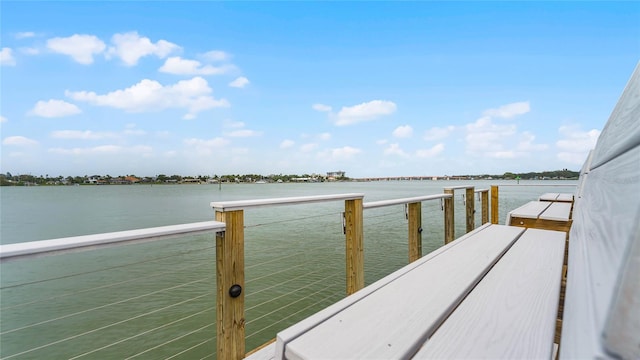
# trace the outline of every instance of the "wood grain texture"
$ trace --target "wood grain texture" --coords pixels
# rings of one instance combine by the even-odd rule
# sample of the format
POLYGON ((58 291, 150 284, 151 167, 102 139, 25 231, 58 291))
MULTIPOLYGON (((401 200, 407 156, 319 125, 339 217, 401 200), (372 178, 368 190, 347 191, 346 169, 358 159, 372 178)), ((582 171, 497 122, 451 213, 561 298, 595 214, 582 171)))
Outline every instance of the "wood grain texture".
POLYGON ((499 222, 499 187, 496 185, 492 185, 491 188, 491 223, 494 224, 498 224, 499 222))
POLYGON ((413 359, 434 358, 489 358, 494 359, 551 358, 552 353, 564 252, 565 234, 561 232, 528 229, 418 352, 413 359))
POLYGON ((539 201, 556 201, 556 200, 559 195, 559 193, 545 193, 539 197, 539 201))
POLYGON ((345 200, 345 224, 346 228, 345 234, 346 252, 346 291, 347 295, 351 295, 364 287, 364 256, 363 233, 363 203, 362 199, 345 200))
POLYGON ((447 244, 453 241, 455 237, 455 229, 454 206, 454 189, 444 189, 444 193, 452 195, 452 197, 444 199, 444 243, 447 244))
POLYGON ((489 221, 489 195, 488 191, 483 191, 481 194, 481 205, 482 209, 481 218, 482 224, 488 223, 489 221))
POLYGON ((420 202, 408 203, 408 248, 409 262, 412 262, 422 257, 422 207, 420 202))
POLYGON ((539 217, 539 219, 546 220, 568 221, 570 217, 572 205, 571 203, 561 202, 553 202, 539 217))
POLYGON ((473 187, 465 189, 466 209, 466 231, 467 233, 471 231, 475 228, 475 192, 473 187))
POLYGON ((550 202, 531 201, 511 211, 509 214, 512 217, 527 218, 531 218, 535 219, 539 217, 551 204, 550 202))
POLYGON ((323 321, 285 345, 284 354, 287 359, 398 358, 413 354, 510 246, 525 229, 494 225, 484 228, 463 242, 434 257, 350 306, 323 321))
POLYGON ((219 233, 216 237, 216 272, 217 294, 216 302, 217 314, 217 359, 242 359, 245 355, 245 328, 244 305, 245 290, 244 261, 244 218, 242 209, 228 212, 216 212, 216 220, 226 223, 226 229, 224 233, 219 233), (243 289, 239 297, 233 298, 229 295, 229 288, 235 284, 240 285, 243 289))

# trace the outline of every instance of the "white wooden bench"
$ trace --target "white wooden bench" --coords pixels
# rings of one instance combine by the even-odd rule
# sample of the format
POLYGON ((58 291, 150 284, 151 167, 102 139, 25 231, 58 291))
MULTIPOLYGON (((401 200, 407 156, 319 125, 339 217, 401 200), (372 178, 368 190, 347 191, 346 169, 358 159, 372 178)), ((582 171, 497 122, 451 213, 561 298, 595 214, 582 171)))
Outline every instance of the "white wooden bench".
POLYGON ((454 356, 476 353, 481 349, 489 357, 513 357, 519 354, 550 357, 552 352, 566 234, 560 232, 487 224, 418 260, 278 334, 276 343, 252 355, 250 359, 270 358, 283 359, 407 358, 411 357, 454 356), (465 330, 469 322, 483 325, 470 332, 465 330), (502 340, 498 346, 490 346, 492 336, 502 340), (472 346, 460 347, 467 339, 472 346))
POLYGON ((572 224, 571 214, 572 210, 572 204, 567 202, 531 201, 508 213, 507 217, 506 224, 513 226, 519 226, 529 228, 534 228, 561 231, 568 232, 572 224))
POLYGON ((539 201, 561 202, 566 202, 573 203, 574 201, 574 194, 570 193, 545 193, 539 197, 539 201))

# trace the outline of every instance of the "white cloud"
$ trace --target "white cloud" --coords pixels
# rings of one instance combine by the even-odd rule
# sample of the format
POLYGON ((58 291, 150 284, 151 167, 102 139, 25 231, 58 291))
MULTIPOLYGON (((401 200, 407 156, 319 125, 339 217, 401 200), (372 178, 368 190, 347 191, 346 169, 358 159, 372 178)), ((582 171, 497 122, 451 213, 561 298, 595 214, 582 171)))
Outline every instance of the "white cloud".
POLYGON ((231 119, 225 119, 223 123, 223 126, 226 128, 242 128, 246 125, 245 124, 244 122, 229 120, 231 119))
POLYGON ((318 138, 323 141, 326 141, 331 139, 331 134, 326 132, 318 135, 318 138))
POLYGON ((534 144, 535 136, 529 132, 523 132, 521 135, 521 139, 517 146, 517 151, 523 152, 540 151, 548 149, 548 144, 534 144))
POLYGON ((428 149, 423 149, 416 151, 416 156, 420 157, 421 158, 431 158, 436 156, 440 154, 444 151, 445 147, 443 143, 439 143, 428 149))
POLYGON ((0 51, 0 65, 5 66, 12 66, 16 65, 16 62, 14 57, 13 56, 13 52, 11 48, 5 47, 0 51))
POLYGON ((483 116, 486 116, 500 118, 511 118, 515 116, 524 114, 530 112, 530 104, 528 100, 523 102, 518 102, 505 105, 499 107, 495 109, 488 109, 483 112, 483 116))
POLYGON ((208 147, 219 148, 228 145, 230 141, 221 137, 216 137, 208 140, 193 138, 189 138, 184 140, 184 144, 191 146, 208 147))
POLYGON ((479 155, 490 155, 503 150, 502 143, 505 139, 508 139, 516 133, 516 126, 511 124, 503 125, 494 124, 490 118, 485 116, 472 123, 466 125, 467 134, 465 138, 467 151, 469 153, 479 155))
POLYGON ((343 107, 337 115, 336 124, 339 126, 350 125, 362 122, 373 120, 382 116, 391 114, 396 111, 396 104, 390 101, 378 100, 374 100, 369 102, 356 105, 349 107, 343 107))
POLYGON ((102 53, 106 47, 105 43, 94 35, 83 35, 75 34, 65 38, 58 37, 47 40, 47 48, 54 52, 70 56, 77 62, 86 65, 93 63, 93 56, 102 53))
POLYGON ((376 143, 378 145, 384 145, 388 143, 388 140, 386 139, 379 139, 381 140, 377 140, 376 143))
POLYGON ((345 147, 331 149, 323 152, 319 154, 319 157, 323 158, 329 161, 338 161, 349 160, 363 152, 360 149, 349 146, 343 146, 345 147))
POLYGON ((295 144, 296 143, 292 140, 286 139, 281 142, 279 146, 281 149, 285 149, 293 147, 295 144))
POLYGON ((412 136, 413 134, 413 128, 409 125, 403 125, 405 126, 400 126, 395 129, 392 134, 394 137, 399 138, 408 138, 412 136))
POLYGON ((391 143, 384 151, 384 155, 395 155, 403 157, 407 157, 410 155, 400 148, 399 144, 395 143, 391 143))
POLYGON ((81 148, 78 147, 74 148, 51 148, 47 151, 55 154, 79 156, 90 155, 110 155, 121 154, 129 156, 132 155, 150 155, 153 151, 153 147, 141 145, 127 147, 116 145, 100 145, 100 146, 81 148))
POLYGON ((56 100, 52 99, 47 101, 38 101, 32 110, 30 110, 28 114, 42 117, 51 118, 62 117, 74 115, 78 114, 82 112, 76 105, 66 102, 62 100, 56 100))
POLYGON ((160 40, 154 43, 147 37, 142 37, 136 32, 127 32, 129 33, 114 34, 111 39, 113 46, 108 47, 108 56, 117 56, 123 61, 125 65, 130 66, 136 65, 140 58, 151 55, 154 55, 159 58, 165 58, 170 54, 181 49, 178 45, 172 43, 165 40, 160 40))
POLYGON ((0 123, 4 123, 9 121, 8 120, 6 117, 2 116, 0 116, 0 123))
POLYGON ((18 146, 31 146, 36 145, 39 143, 37 141, 23 136, 11 136, 5 138, 2 143, 3 145, 18 146))
POLYGON ((223 51, 215 50, 206 53, 202 55, 203 58, 209 61, 215 62, 216 61, 225 61, 230 60, 231 56, 231 55, 223 51))
POLYGON ((60 130, 56 131, 53 131, 50 136, 57 139, 68 139, 91 140, 96 140, 116 137, 116 134, 109 132, 97 132, 89 130, 84 131, 74 130, 60 130))
POLYGON ((556 146, 559 151, 557 155, 558 159, 568 163, 579 165, 583 164, 587 156, 589 151, 595 147, 598 138, 600 134, 599 130, 594 129, 587 131, 583 131, 577 126, 563 126, 559 128, 559 132, 563 138, 556 142, 556 146))
POLYGON ((263 133, 256 131, 247 129, 243 129, 241 130, 237 130, 224 134, 230 137, 252 137, 259 136, 263 133))
POLYGON ((184 144, 189 147, 188 153, 203 156, 209 156, 217 153, 219 154, 220 150, 230 144, 230 141, 224 138, 220 137, 216 137, 211 139, 207 139, 189 138, 184 140, 184 144))
POLYGON ((36 55, 40 53, 40 51, 38 48, 28 47, 21 47, 23 48, 19 48, 20 52, 29 55, 36 55))
POLYGON ((449 136, 449 134, 453 132, 456 128, 453 126, 449 126, 445 127, 434 127, 426 131, 423 137, 425 139, 423 140, 431 141, 440 140, 445 138, 449 136))
POLYGON ((318 103, 317 104, 313 104, 312 107, 315 110, 321 112, 330 112, 332 109, 332 107, 330 106, 318 103))
POLYGON ((231 87, 239 88, 243 88, 250 83, 248 79, 245 77, 239 77, 237 78, 228 84, 231 87))
POLYGON ((314 143, 306 143, 308 144, 304 144, 300 147, 300 151, 303 152, 310 152, 314 150, 318 147, 318 144, 314 143))
POLYGON ((179 75, 218 75, 227 73, 234 70, 236 66, 230 65, 223 65, 218 67, 210 65, 204 65, 196 60, 192 60, 184 59, 178 56, 174 57, 171 57, 166 60, 163 66, 158 69, 161 72, 179 75))
POLYGON ((198 112, 214 108, 230 106, 227 100, 223 99, 217 100, 210 95, 212 91, 206 80, 200 77, 195 77, 189 80, 182 80, 173 85, 164 86, 157 81, 145 79, 127 89, 113 91, 107 94, 99 95, 94 92, 81 91, 77 92, 66 91, 65 95, 77 101, 84 101, 97 106, 105 106, 120 109, 129 112, 144 112, 159 111, 171 108, 183 108, 189 112, 182 118, 187 119, 195 118, 198 112))
POLYGON ((36 36, 37 35, 33 32, 19 32, 15 34, 15 38, 18 39, 31 38, 36 36))

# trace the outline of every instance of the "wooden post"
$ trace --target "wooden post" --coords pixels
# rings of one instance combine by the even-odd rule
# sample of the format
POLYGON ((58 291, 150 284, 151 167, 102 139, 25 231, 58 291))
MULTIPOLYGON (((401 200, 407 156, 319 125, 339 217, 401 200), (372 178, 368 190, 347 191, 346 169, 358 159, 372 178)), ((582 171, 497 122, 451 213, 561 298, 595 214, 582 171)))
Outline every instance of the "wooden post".
POLYGON ((496 185, 492 185, 491 188, 491 223, 494 224, 498 224, 499 222, 499 203, 498 199, 499 195, 498 186, 496 185))
POLYGON ((481 206, 482 210, 481 218, 482 224, 485 224, 489 222, 489 192, 490 191, 486 190, 481 192, 481 206))
POLYGON ((454 240, 455 234, 454 208, 454 189, 444 189, 444 194, 451 194, 453 197, 444 199, 444 229, 445 245, 454 240))
POLYGON ((408 204, 408 237, 409 259, 409 263, 422 258, 422 227, 421 202, 417 202, 408 204))
POLYGON ((364 261, 363 238, 363 201, 361 199, 345 200, 345 211, 344 215, 345 227, 346 253, 346 277, 347 295, 351 295, 364 287, 364 261))
POLYGON ((244 305, 245 290, 244 267, 244 227, 243 210, 225 212, 216 212, 216 220, 226 223, 226 231, 217 234, 216 239, 217 322, 217 359, 224 360, 244 359, 245 355, 245 328, 244 305))
POLYGON ((475 191, 474 187, 470 187, 466 189, 466 232, 469 233, 475 229, 475 191))

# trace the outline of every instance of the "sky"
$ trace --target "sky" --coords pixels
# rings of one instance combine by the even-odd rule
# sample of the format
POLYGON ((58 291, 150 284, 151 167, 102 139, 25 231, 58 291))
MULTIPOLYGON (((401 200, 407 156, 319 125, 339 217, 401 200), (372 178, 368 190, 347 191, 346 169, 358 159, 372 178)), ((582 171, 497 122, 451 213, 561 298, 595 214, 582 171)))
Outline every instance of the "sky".
POLYGON ((3 0, 0 4, 0 103, 1 173, 59 176, 126 175, 324 174, 330 171, 345 171, 348 177, 421 176, 476 174, 496 174, 580 168, 606 122, 640 58, 640 2, 434 2, 327 2, 99 1, 43 2, 3 0))

